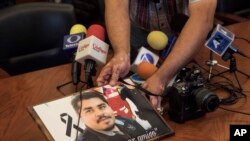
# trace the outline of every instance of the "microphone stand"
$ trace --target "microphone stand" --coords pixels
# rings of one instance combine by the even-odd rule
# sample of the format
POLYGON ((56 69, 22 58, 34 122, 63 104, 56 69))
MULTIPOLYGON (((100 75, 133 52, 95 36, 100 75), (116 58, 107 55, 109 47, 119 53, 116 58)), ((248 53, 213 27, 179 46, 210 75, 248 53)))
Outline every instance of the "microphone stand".
POLYGON ((80 80, 81 70, 81 64, 76 61, 73 61, 72 64, 72 69, 71 73, 72 77, 72 81, 70 81, 56 87, 57 89, 57 90, 61 91, 61 88, 67 85, 72 83, 73 84, 75 85, 75 92, 77 92, 77 86, 79 82, 83 83, 84 84, 83 87, 86 85, 86 88, 90 88, 95 86, 94 85, 93 81, 92 76, 95 76, 96 74, 95 61, 91 59, 86 59, 85 62, 84 66, 85 74, 85 81, 80 80))
POLYGON ((247 74, 237 69, 236 60, 236 59, 232 54, 231 52, 226 52, 222 57, 222 59, 226 61, 229 60, 230 60, 230 66, 228 70, 224 71, 212 76, 211 78, 215 77, 228 72, 233 73, 234 73, 234 76, 238 84, 239 88, 240 92, 241 91, 243 90, 240 83, 238 79, 238 77, 236 73, 237 72, 238 72, 245 76, 249 78, 250 76, 250 75, 247 74))
MULTIPOLYGON (((60 89, 65 86, 72 83, 72 84, 76 85, 75 86, 76 90, 75 88, 75 93, 77 90, 77 85, 79 84, 75 84, 72 82, 74 81, 70 81, 68 82, 67 82, 56 87, 58 89, 56 90, 62 91, 60 89)), ((84 84, 86 84, 86 83, 80 80, 79 82, 80 82, 84 84)))
POLYGON ((96 67, 95 69, 96 62, 94 60, 90 59, 86 59, 85 62, 84 68, 85 72, 85 79, 87 86, 91 88, 92 87, 94 87, 94 85, 93 81, 92 76, 95 76, 96 74, 96 67))
POLYGON ((212 75, 213 66, 217 65, 217 66, 227 69, 227 70, 231 69, 218 63, 218 61, 213 59, 213 53, 210 49, 210 57, 208 61, 206 61, 206 63, 209 67, 209 70, 208 79, 206 80, 210 81, 213 74, 212 75))
POLYGON ((61 89, 63 87, 67 85, 73 83, 71 84, 75 85, 75 92, 77 92, 77 84, 78 86, 79 82, 85 84, 82 86, 86 85, 86 82, 84 82, 80 79, 81 71, 81 64, 76 61, 73 61, 72 63, 71 72, 72 80, 56 87, 58 91, 62 92, 61 89))
POLYGON ((72 83, 75 87, 75 92, 77 92, 77 85, 80 83, 78 82, 83 83, 83 88, 87 83, 82 81, 81 79, 80 81, 80 71, 78 75, 77 74, 78 79, 73 78, 74 77, 72 73, 71 75, 72 75, 72 80, 63 84, 60 85, 56 87, 57 90, 61 92, 62 92, 61 89, 63 87, 67 85, 72 83))

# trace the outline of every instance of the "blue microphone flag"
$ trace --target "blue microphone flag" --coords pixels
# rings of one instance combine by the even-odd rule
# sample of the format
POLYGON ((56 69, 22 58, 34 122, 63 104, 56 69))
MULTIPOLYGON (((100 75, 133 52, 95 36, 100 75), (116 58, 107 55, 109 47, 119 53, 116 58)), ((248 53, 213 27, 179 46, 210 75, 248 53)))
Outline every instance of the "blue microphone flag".
POLYGON ((63 50, 67 55, 72 56, 72 53, 73 55, 76 51, 78 47, 78 43, 83 39, 85 38, 85 34, 83 33, 76 33, 78 34, 73 34, 64 36, 63 46, 63 50))
POLYGON ((205 46, 220 56, 222 56, 227 50, 231 45, 234 39, 234 34, 225 28, 218 24, 216 28, 214 30, 210 37, 205 44, 205 46))

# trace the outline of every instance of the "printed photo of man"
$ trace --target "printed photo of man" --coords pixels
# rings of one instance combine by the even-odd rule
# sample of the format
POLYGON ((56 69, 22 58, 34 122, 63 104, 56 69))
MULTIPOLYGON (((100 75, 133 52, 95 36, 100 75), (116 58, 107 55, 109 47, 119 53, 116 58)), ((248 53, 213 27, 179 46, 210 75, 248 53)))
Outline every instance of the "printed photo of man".
POLYGON ((78 95, 72 100, 72 104, 74 108, 79 115, 80 112, 80 117, 79 117, 84 124, 86 128, 84 129, 84 133, 79 136, 77 140, 80 141, 80 140, 87 141, 127 141, 141 135, 145 134, 146 132, 144 128, 141 125, 131 118, 123 117, 119 115, 115 115, 115 114, 111 107, 109 106, 107 101, 103 94, 100 93, 95 91, 88 91, 90 92, 85 92, 78 95))

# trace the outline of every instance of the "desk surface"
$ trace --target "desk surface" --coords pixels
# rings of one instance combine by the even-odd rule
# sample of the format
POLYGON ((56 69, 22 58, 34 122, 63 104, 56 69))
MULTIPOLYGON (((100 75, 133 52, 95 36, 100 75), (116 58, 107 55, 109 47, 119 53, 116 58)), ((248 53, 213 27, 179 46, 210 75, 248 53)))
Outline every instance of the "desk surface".
MULTIPOLYGON (((64 97, 56 88, 60 84, 70 81, 70 64, 60 66, 43 70, 37 71, 8 78, 0 79, 0 141, 42 141, 47 140, 43 134, 27 111, 27 107, 51 100, 57 98, 64 97)), ((169 120, 168 116, 164 117, 171 127, 175 130, 175 135, 168 138, 167 139, 179 141, 187 140, 194 141, 192 140, 207 141, 222 141, 229 140, 229 124, 250 124, 250 116, 226 111, 218 108, 215 112, 209 113, 202 117, 194 120, 188 121, 183 124, 179 124, 169 120)), ((249 21, 227 27, 238 36, 244 37, 250 40, 250 21, 249 21)), ((249 106, 250 108, 250 101, 242 99, 237 103, 231 106, 225 106, 229 108, 244 112, 250 113, 249 106)), ((249 64, 250 60, 237 55, 238 69, 250 74, 250 66, 249 64)), ((200 53, 195 57, 198 62, 202 64, 209 58, 209 52, 207 48, 202 48, 200 53)), ((246 42, 242 40, 235 40, 234 44, 249 55, 250 53, 250 45, 246 42)), ((245 90, 250 92, 250 80, 243 76, 239 76, 243 87, 245 90)), ((63 90, 64 92, 69 94, 74 92, 74 85, 67 85, 63 90)), ((223 62, 220 58, 215 56, 218 61, 224 65, 228 65, 228 62, 223 62)), ((250 96, 249 92, 246 95, 250 96)))

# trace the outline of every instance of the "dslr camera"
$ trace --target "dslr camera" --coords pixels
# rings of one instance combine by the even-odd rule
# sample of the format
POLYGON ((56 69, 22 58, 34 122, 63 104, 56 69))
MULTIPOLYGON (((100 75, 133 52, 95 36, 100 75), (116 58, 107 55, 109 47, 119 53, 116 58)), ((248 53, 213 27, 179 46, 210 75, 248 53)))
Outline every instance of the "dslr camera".
POLYGON ((204 79, 201 74, 200 70, 196 68, 190 68, 184 67, 186 68, 182 68, 180 72, 176 77, 174 81, 172 86, 168 87, 166 93, 169 97, 169 113, 170 119, 176 122, 180 123, 184 123, 185 121, 203 116, 207 112, 211 112, 217 109, 219 105, 219 99, 217 95, 213 92, 205 88, 204 83, 204 79))

